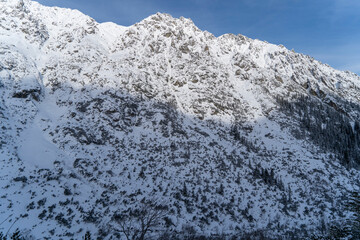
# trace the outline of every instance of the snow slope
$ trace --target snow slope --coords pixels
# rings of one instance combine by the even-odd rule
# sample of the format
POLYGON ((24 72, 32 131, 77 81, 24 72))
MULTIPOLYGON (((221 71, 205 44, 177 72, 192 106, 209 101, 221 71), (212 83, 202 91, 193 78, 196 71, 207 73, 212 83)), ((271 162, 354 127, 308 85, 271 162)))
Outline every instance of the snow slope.
POLYGON ((357 142, 349 150, 332 147, 332 142, 321 141, 327 129, 341 142, 348 138, 358 139, 359 99, 360 77, 352 73, 338 71, 307 56, 290 51, 283 47, 231 34, 216 37, 197 28, 191 20, 184 18, 176 19, 167 14, 157 13, 129 27, 124 27, 111 23, 99 23, 75 10, 43 6, 34 1, 4 0, 0 2, 0 189, 0 227, 2 231, 21 229, 36 239, 79 239, 88 230, 103 240, 120 233, 116 215, 140 206, 141 202, 161 200, 167 207, 168 218, 173 223, 168 226, 164 223, 151 233, 155 236, 167 228, 181 232, 190 226, 200 234, 210 235, 217 234, 239 235, 247 231, 262 230, 274 237, 283 236, 288 231, 304 236, 319 231, 322 221, 328 223, 345 221, 348 215, 343 204, 350 191, 359 188, 358 160, 355 155, 358 150, 357 142), (321 123, 324 131, 314 127, 321 123))

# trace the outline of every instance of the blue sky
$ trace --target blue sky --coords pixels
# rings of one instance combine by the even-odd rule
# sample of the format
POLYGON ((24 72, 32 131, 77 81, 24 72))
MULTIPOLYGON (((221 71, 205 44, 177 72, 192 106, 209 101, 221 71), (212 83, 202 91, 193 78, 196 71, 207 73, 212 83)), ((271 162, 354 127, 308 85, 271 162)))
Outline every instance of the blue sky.
POLYGON ((105 0, 38 0, 42 5, 57 6, 77 9, 90 16, 99 22, 111 21, 124 26, 131 25, 157 12, 163 12, 168 13, 175 17, 183 16, 192 19, 199 28, 210 32, 217 36, 227 33, 242 34, 249 37, 267 41, 271 43, 282 44, 288 48, 311 56, 338 69, 351 71, 360 74, 360 0, 105 0))

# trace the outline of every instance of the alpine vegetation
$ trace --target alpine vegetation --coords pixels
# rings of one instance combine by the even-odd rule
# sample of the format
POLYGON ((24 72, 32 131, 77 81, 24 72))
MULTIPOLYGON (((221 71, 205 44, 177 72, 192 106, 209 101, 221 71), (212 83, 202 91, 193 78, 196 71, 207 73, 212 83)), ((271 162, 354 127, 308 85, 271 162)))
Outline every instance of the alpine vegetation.
POLYGON ((217 37, 196 27, 190 19, 174 18, 167 14, 157 13, 131 26, 125 27, 110 23, 100 23, 76 10, 48 7, 29 0, 0 0, 0 231, 3 238, 46 239, 304 239, 336 236, 357 236, 360 151, 360 77, 353 73, 338 71, 309 57, 279 46, 237 35, 229 34, 217 37))

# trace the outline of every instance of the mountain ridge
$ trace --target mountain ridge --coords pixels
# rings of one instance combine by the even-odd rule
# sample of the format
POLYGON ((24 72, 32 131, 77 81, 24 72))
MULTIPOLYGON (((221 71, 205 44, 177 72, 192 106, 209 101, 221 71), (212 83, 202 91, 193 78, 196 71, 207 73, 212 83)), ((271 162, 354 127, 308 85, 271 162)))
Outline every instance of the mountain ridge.
POLYGON ((166 14, 155 14, 132 26, 123 27, 107 23, 99 23, 75 10, 47 7, 27 0, 20 4, 14 0, 0 2, 4 7, 0 7, 0 46, 1 136, 0 155, 2 176, 0 186, 4 193, 0 201, 0 215, 8 218, 0 228, 11 228, 15 220, 37 239, 46 237, 79 238, 87 229, 100 238, 108 239, 121 233, 119 218, 146 203, 159 199, 166 204, 168 226, 163 222, 151 233, 155 236, 164 229, 180 232, 189 228, 208 236, 221 232, 229 236, 259 230, 275 238, 290 231, 299 236, 319 232, 322 219, 330 223, 345 222, 350 215, 342 204, 348 193, 359 188, 358 130, 360 77, 351 73, 338 71, 307 56, 290 51, 283 47, 247 38, 241 35, 224 35, 216 38, 210 33, 201 31, 189 19, 175 19, 166 14))

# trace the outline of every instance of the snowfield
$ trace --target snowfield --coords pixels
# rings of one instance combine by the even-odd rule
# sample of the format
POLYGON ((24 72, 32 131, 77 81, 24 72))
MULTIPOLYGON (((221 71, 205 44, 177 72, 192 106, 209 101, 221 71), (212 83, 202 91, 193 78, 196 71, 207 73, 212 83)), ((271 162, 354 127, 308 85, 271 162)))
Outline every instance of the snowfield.
POLYGON ((199 235, 212 236, 219 235, 236 236, 261 230, 270 237, 308 237, 313 233, 319 232, 324 224, 343 223, 351 215, 343 206, 351 191, 359 189, 360 99, 360 77, 353 73, 338 71, 309 57, 284 48, 240 35, 227 34, 216 38, 211 33, 198 29, 189 18, 176 19, 167 14, 157 13, 129 27, 119 26, 113 23, 100 23, 76 10, 42 6, 37 2, 26 0, 1 0, 0 8, 0 232, 12 232, 18 228, 31 239, 79 239, 89 230, 94 237, 102 239, 115 239, 122 235, 122 217, 132 218, 131 212, 144 205, 161 204, 165 213, 160 222, 146 235, 155 239, 165 232, 185 233, 191 229, 199 235))

